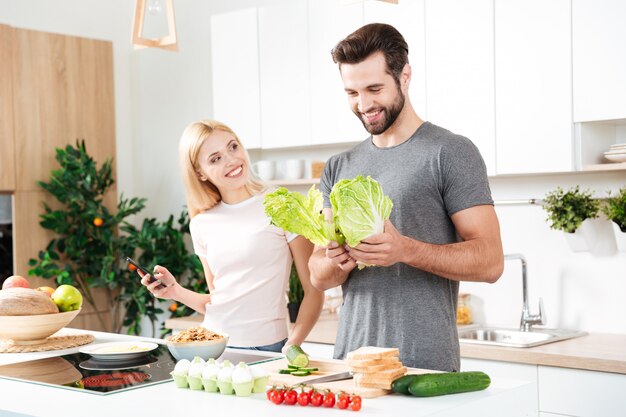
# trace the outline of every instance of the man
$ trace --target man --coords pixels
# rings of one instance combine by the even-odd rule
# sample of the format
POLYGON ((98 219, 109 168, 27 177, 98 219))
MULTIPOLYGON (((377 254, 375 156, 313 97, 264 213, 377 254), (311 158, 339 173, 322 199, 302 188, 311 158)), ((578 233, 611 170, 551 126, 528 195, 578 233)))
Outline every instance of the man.
POLYGON ((341 359, 350 351, 362 346, 398 347, 404 365, 446 371, 459 371, 460 361, 456 316, 459 281, 495 282, 503 272, 503 255, 498 221, 494 210, 484 163, 477 149, 468 139, 421 120, 412 107, 408 94, 411 72, 408 62, 408 46, 400 33, 392 25, 370 24, 359 29, 338 44, 332 51, 333 59, 338 65, 350 106, 372 136, 347 152, 332 157, 326 165, 321 185, 327 219, 332 215, 328 198, 333 185, 340 180, 361 174, 377 180, 394 205, 384 233, 367 238, 355 247, 339 247, 334 241, 326 248, 316 248, 309 262, 312 284, 323 291, 341 284, 344 296, 334 356, 341 359), (360 270, 355 268, 357 260, 371 266, 360 270))

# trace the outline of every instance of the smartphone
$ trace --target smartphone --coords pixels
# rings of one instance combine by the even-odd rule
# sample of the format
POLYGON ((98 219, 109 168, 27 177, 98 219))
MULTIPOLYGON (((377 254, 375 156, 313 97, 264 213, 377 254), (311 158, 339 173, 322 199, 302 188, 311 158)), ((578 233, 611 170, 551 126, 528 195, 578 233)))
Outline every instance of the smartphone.
POLYGON ((130 257, 126 257, 126 261, 130 264, 134 265, 136 268, 145 274, 150 274, 149 283, 152 283, 159 280, 154 278, 153 273, 148 271, 146 268, 140 265, 130 257))

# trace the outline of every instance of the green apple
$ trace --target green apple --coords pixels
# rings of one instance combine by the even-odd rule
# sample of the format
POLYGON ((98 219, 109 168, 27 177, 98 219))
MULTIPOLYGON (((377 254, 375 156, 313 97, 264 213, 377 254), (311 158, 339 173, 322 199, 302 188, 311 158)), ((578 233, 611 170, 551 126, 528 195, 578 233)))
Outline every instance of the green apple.
POLYGON ((57 306, 61 312, 71 311, 80 309, 82 305, 82 296, 78 289, 71 285, 64 284, 60 286, 53 292, 51 297, 53 301, 57 306))

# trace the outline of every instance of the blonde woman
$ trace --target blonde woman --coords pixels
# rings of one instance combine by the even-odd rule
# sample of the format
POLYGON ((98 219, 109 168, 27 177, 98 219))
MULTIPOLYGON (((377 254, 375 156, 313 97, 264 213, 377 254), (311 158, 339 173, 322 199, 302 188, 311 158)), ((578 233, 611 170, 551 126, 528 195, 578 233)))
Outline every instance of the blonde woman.
POLYGON ((179 158, 186 189, 187 204, 191 219, 190 228, 194 249, 202 262, 210 294, 199 294, 182 287, 165 267, 156 265, 153 273, 158 282, 148 283, 149 275, 143 276, 142 282, 155 297, 181 302, 205 316, 202 326, 229 334, 229 346, 279 352, 289 345, 302 343, 319 317, 325 295, 311 285, 307 263, 314 247, 307 239, 287 232, 270 224, 263 207, 263 198, 267 188, 252 176, 249 156, 238 137, 228 126, 216 121, 205 120, 190 124, 183 133, 179 147, 179 158), (293 331, 288 336, 286 295, 292 261, 295 263, 305 294, 293 331))

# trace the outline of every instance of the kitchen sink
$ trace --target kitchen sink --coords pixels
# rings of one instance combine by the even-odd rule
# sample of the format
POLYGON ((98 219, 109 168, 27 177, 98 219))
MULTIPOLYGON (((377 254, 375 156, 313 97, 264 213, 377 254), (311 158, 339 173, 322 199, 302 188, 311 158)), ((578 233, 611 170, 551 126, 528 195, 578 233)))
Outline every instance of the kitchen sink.
POLYGON ((573 330, 538 328, 533 328, 529 331, 522 331, 518 329, 491 327, 474 327, 476 328, 459 329, 459 338, 461 343, 465 343, 511 347, 517 347, 526 348, 569 339, 582 336, 587 333, 573 330))

